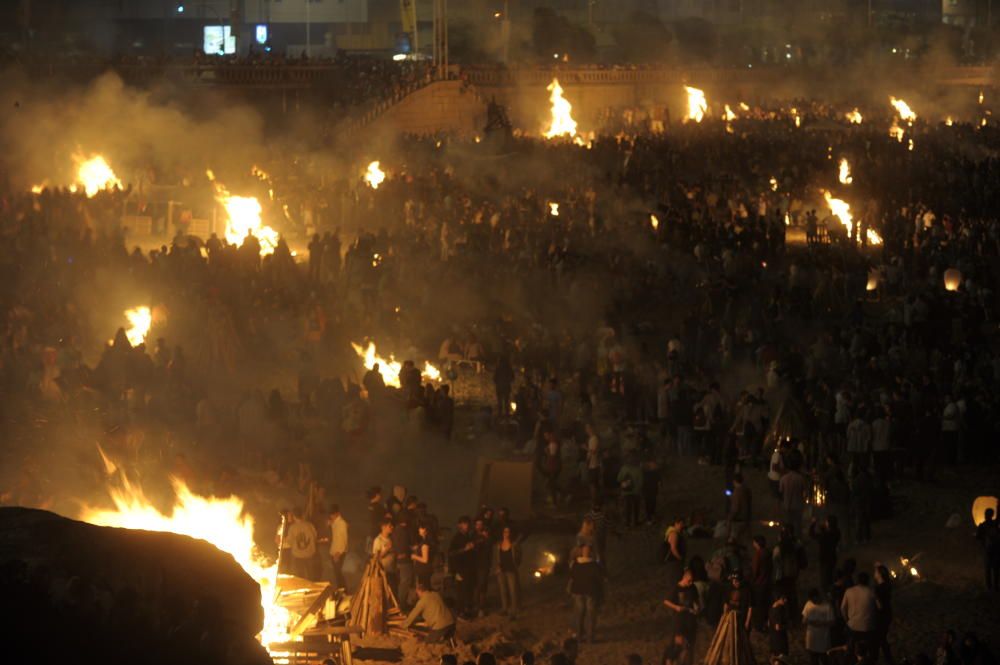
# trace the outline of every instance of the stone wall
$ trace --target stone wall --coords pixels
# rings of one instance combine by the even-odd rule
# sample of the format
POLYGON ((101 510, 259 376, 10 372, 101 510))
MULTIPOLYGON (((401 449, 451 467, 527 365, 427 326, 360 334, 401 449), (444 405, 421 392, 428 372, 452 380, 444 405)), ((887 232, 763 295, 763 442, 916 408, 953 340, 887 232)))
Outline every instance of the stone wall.
POLYGON ((482 131, 486 121, 486 103, 475 89, 460 81, 438 81, 416 90, 385 111, 368 126, 368 130, 377 133, 410 134, 423 134, 443 132, 471 135, 482 131))

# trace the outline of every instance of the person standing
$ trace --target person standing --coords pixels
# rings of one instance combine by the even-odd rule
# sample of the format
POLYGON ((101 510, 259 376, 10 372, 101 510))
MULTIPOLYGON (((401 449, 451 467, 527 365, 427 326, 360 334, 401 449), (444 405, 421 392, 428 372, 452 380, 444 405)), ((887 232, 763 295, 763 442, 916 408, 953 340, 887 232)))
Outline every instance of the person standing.
POLYGON ((411 531, 409 521, 412 517, 409 511, 401 508, 396 514, 396 522, 391 536, 392 540, 392 548, 395 558, 395 567, 398 575, 397 600, 404 609, 411 607, 415 594, 414 587, 415 577, 414 566, 412 558, 412 546, 411 531))
POLYGON ((391 588, 396 588, 395 580, 396 582, 395 554, 393 550, 393 544, 392 535, 394 528, 393 520, 389 517, 384 517, 379 534, 373 541, 372 548, 372 555, 380 564, 385 572, 391 588))
POLYGON ((891 435, 892 425, 888 408, 879 405, 876 416, 871 425, 872 437, 871 445, 873 466, 877 482, 882 485, 888 482, 891 478, 892 466, 891 435))
POLYGON ((545 481, 550 505, 554 506, 558 505, 560 497, 559 478, 562 470, 561 445, 554 431, 549 430, 544 433, 545 445, 538 458, 538 468, 545 481))
POLYGON ((516 618, 519 610, 520 593, 519 574, 519 569, 521 562, 521 553, 519 545, 514 539, 512 531, 508 525, 502 528, 500 539, 494 547, 494 565, 500 593, 502 612, 512 619, 516 618))
POLYGON ((797 585, 799 576, 805 562, 805 551, 792 529, 786 526, 783 530, 778 543, 773 552, 775 583, 775 597, 784 596, 791 607, 798 607, 798 600, 797 585))
POLYGON ((686 538, 684 532, 684 518, 677 518, 671 526, 666 529, 664 547, 665 551, 663 557, 666 567, 666 585, 669 590, 682 578, 686 557, 686 538))
POLYGON ((730 499, 729 522, 729 540, 744 545, 746 540, 751 535, 750 528, 752 517, 752 493, 745 483, 741 472, 735 472, 732 477, 733 487, 732 495, 730 499))
POLYGON ((851 487, 851 496, 852 510, 855 521, 854 537, 858 544, 868 543, 871 539, 871 513, 874 494, 874 486, 872 478, 866 467, 858 468, 851 487))
POLYGON ((768 483, 774 497, 780 500, 781 496, 780 487, 780 481, 784 471, 783 452, 786 442, 782 441, 776 445, 770 459, 767 475, 768 483))
POLYGON ((591 500, 594 501, 598 497, 601 487, 601 468, 602 464, 600 442, 595 426, 591 423, 586 423, 587 442, 586 455, 586 480, 591 500))
POLYGON ((983 550, 985 581, 987 590, 996 591, 1000 590, 1000 526, 995 518, 995 512, 993 508, 986 508, 984 515, 984 521, 977 526, 976 533, 976 538, 983 550))
POLYGON ((579 556, 571 563, 569 590, 574 602, 574 624, 577 636, 584 642, 594 642, 598 610, 603 594, 604 574, 600 566, 593 557, 592 548, 588 545, 583 545, 579 550, 579 556))
POLYGON ((413 561, 415 576, 418 584, 422 584, 425 588, 430 589, 434 566, 435 542, 431 537, 429 527, 426 522, 419 522, 417 532, 417 537, 411 557, 413 561))
POLYGON ((779 592, 769 608, 768 620, 769 632, 770 655, 772 662, 778 657, 787 657, 789 652, 788 633, 789 616, 788 605, 788 600, 784 594, 779 592))
POLYGON ((387 513, 384 505, 382 502, 382 491, 380 487, 372 487, 367 494, 368 501, 367 508, 369 528, 365 545, 365 551, 369 553, 373 552, 372 544, 381 532, 383 523, 387 513))
POLYGON ((806 492, 806 479, 799 471, 797 465, 789 468, 781 477, 779 485, 785 525, 792 530, 797 539, 802 532, 806 492))
POLYGON ((833 578, 837 557, 837 550, 840 540, 840 534, 836 516, 828 515, 820 525, 814 517, 810 525, 810 537, 817 542, 820 580, 820 587, 823 592, 828 592, 833 582, 833 578))
POLYGON ((841 535, 845 542, 849 544, 852 542, 852 529, 850 515, 851 494, 849 485, 843 471, 840 467, 836 456, 832 452, 826 456, 827 467, 822 476, 822 481, 826 494, 826 514, 836 518, 838 528, 846 529, 841 535))
POLYGON ((292 574, 311 581, 317 577, 315 569, 317 532, 312 522, 304 518, 304 514, 302 508, 296 508, 293 513, 292 523, 289 528, 287 536, 291 543, 292 564, 291 569, 292 574))
POLYGON ((448 566, 450 571, 454 576, 456 587, 456 608, 460 615, 472 616, 474 607, 475 576, 476 572, 475 557, 475 538, 470 529, 471 524, 469 516, 461 516, 458 522, 456 531, 451 540, 448 551, 448 566))
POLYGON ((480 618, 484 614, 488 592, 488 584, 492 568, 493 541, 488 527, 484 518, 480 517, 474 521, 474 538, 475 546, 474 550, 475 566, 475 603, 480 618))
POLYGON ((827 652, 832 648, 831 629, 835 621, 834 611, 828 600, 824 597, 818 589, 811 589, 808 595, 808 599, 802 611, 802 622, 805 627, 805 647, 810 659, 810 665, 829 665, 829 658, 827 652))
POLYGON ((771 603, 771 597, 773 578, 773 561, 771 553, 767 548, 766 541, 763 535, 756 535, 752 541, 754 550, 751 568, 751 628, 762 633, 766 631, 768 611, 771 603))
POLYGON ((848 644, 849 652, 853 653, 859 642, 870 643, 873 634, 877 626, 877 602, 875 594, 869 585, 870 579, 867 573, 861 571, 857 576, 857 583, 845 591, 840 605, 841 613, 846 623, 848 631, 848 644))
POLYGON ((697 628, 697 619, 701 608, 698 599, 698 592, 694 582, 694 577, 691 568, 685 568, 682 576, 677 584, 669 590, 668 598, 664 600, 664 605, 674 612, 673 635, 681 634, 689 647, 689 651, 694 651, 697 628))
POLYGON ((346 589, 346 583, 343 574, 343 567, 349 545, 349 525, 340 512, 339 506, 335 504, 330 509, 330 522, 331 536, 329 554, 333 576, 333 582, 335 589, 346 589))
POLYGON ((638 464, 634 453, 629 453, 625 463, 619 471, 617 478, 623 502, 624 518, 625 527, 639 526, 639 498, 642 488, 643 474, 638 464))
POLYGON ((658 462, 653 454, 649 454, 643 463, 642 468, 642 474, 641 491, 643 500, 645 517, 647 525, 651 525, 657 520, 657 503, 660 487, 662 473, 658 462))
POLYGON ((888 634, 893 619, 892 600, 892 585, 891 576, 888 570, 884 565, 876 563, 874 574, 875 582, 874 592, 876 601, 876 622, 874 638, 872 646, 873 658, 877 659, 880 653, 885 659, 887 665, 893 665, 892 651, 888 641, 888 634))
POLYGON ((508 416, 510 412, 510 403, 511 391, 514 379, 514 373, 508 354, 502 354, 499 359, 493 378, 495 388, 497 403, 497 416, 503 418, 508 416))

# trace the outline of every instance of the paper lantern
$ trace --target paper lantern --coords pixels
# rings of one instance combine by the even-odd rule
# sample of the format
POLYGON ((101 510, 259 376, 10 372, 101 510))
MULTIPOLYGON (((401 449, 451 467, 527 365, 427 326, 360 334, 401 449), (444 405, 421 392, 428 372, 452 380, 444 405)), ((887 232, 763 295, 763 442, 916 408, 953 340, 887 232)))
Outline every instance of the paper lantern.
POLYGON ((991 496, 980 496, 975 499, 972 508, 972 513, 973 521, 977 526, 985 520, 985 511, 989 508, 994 509, 994 516, 995 518, 998 506, 998 498, 991 496))
POLYGON ((944 285, 946 290, 951 291, 957 291, 961 284, 963 277, 961 271, 955 268, 950 268, 944 272, 944 285))
POLYGON ((876 269, 871 269, 868 274, 866 286, 866 291, 870 291, 869 292, 877 290, 880 279, 880 272, 876 269))

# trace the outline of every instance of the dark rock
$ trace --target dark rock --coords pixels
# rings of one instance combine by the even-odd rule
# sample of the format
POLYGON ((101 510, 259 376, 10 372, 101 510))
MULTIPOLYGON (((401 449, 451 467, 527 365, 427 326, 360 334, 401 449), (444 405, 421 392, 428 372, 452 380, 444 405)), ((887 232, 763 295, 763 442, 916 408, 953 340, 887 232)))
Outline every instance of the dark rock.
POLYGON ((0 597, 5 607, 17 610, 13 621, 0 623, 5 644, 25 657, 8 662, 65 662, 99 660, 109 663, 270 663, 270 659, 254 638, 262 624, 259 587, 229 555, 202 541, 174 534, 100 527, 64 518, 49 512, 20 508, 0 508, 0 597))

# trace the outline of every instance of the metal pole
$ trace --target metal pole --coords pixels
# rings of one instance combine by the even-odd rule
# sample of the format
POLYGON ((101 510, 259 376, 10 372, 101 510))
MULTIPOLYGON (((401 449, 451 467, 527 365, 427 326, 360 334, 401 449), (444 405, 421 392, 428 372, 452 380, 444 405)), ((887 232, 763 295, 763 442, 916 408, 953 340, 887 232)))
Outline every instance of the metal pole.
POLYGON ((413 27, 412 50, 413 53, 419 53, 419 4, 417 0, 413 0, 413 27))

